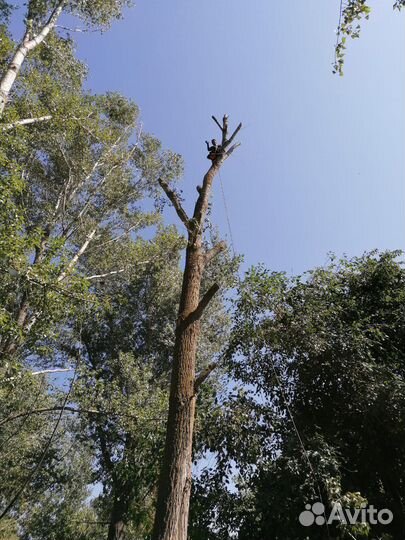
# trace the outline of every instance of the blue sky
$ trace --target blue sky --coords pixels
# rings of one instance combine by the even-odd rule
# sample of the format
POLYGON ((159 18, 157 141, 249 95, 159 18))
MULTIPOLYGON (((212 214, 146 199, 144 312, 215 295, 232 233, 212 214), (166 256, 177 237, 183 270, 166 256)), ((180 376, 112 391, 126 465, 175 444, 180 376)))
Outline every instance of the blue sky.
MULTIPOLYGON (((90 67, 89 87, 94 91, 117 90, 130 97, 140 106, 145 129, 159 137, 165 145, 183 155, 187 167, 182 188, 187 199, 186 206, 191 209, 196 193, 195 188, 208 166, 204 141, 218 134, 210 116, 228 113, 232 123, 243 122, 244 128, 240 135, 242 145, 221 170, 236 251, 245 255, 245 267, 262 261, 271 269, 296 273, 325 263, 329 250, 337 254, 360 255, 365 249, 405 248, 405 13, 392 12, 392 0, 370 1, 373 17, 363 26, 361 39, 349 43, 344 77, 333 76, 331 67, 339 7, 338 0, 296 0, 276 2, 269 0, 207 0, 198 2, 186 0, 140 0, 108 33, 79 35, 78 54, 90 67)), ((214 195, 213 223, 227 236, 227 223, 218 181, 214 195)))

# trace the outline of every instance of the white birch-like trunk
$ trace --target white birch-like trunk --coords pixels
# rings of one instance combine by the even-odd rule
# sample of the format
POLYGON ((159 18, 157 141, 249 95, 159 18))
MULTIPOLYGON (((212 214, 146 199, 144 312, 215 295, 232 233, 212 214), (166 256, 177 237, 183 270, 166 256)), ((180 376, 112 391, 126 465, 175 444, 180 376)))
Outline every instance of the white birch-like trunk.
POLYGON ((15 81, 20 71, 27 54, 43 42, 49 33, 54 27, 62 11, 66 0, 62 0, 54 10, 46 23, 41 30, 35 37, 31 38, 28 31, 26 33, 22 42, 18 47, 6 71, 2 76, 0 80, 0 118, 2 116, 11 91, 15 81))

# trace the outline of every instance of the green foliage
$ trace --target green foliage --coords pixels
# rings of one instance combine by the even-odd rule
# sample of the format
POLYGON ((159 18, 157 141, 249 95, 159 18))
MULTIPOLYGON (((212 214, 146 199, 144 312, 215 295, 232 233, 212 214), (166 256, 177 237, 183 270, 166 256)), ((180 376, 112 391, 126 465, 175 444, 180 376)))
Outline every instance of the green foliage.
MULTIPOLYGON (((266 537, 271 530, 272 538, 291 539, 307 538, 308 530, 299 525, 298 516, 306 504, 322 499, 328 506, 336 501, 354 508, 366 500, 376 508, 391 508, 395 521, 389 526, 370 525, 370 529, 356 526, 329 530, 336 538, 348 538, 350 534, 374 537, 384 534, 399 537, 404 524, 403 491, 405 402, 405 344, 403 330, 405 319, 405 271, 397 252, 374 252, 352 260, 344 259, 295 278, 257 268, 252 269, 241 286, 237 300, 229 356, 233 391, 221 402, 206 428, 206 450, 214 454, 216 467, 202 475, 195 491, 194 537, 224 539, 233 534, 241 540, 266 537)), ((311 538, 324 538, 325 532, 322 527, 311 529, 311 538)))
MULTIPOLYGON (((93 95, 83 89, 88 68, 75 57, 75 43, 56 28, 29 54, 19 73, 1 120, 0 141, 0 455, 2 463, 0 513, 14 500, 0 535, 28 540, 98 539, 105 536, 109 523, 122 519, 128 540, 148 539, 152 523, 156 481, 164 441, 170 371, 181 280, 180 258, 186 242, 174 227, 163 227, 161 189, 157 179, 173 182, 184 172, 181 156, 163 148, 159 140, 142 130, 137 105, 119 94, 93 95), (68 404, 69 410, 60 411, 72 376, 31 375, 39 368, 78 365, 68 404), (88 501, 94 483, 102 486, 102 492, 88 501)), ((198 370, 220 357, 229 334, 229 318, 225 311, 226 296, 219 294, 204 313, 204 329, 198 352, 198 370)), ((130 2, 125 1, 79 1, 64 2, 64 12, 80 18, 89 27, 106 28, 130 2)), ((238 261, 225 254, 211 264, 202 288, 206 290, 215 280, 225 288, 234 284, 238 261)), ((25 23, 31 36, 41 29, 59 2, 52 0, 30 0, 25 23)), ((200 391, 196 434, 202 434, 220 384, 216 381, 200 391)), ((4 71, 18 45, 5 25, 0 27, 0 69, 4 71)))
MULTIPOLYGON (((82 20, 89 26, 93 26, 101 28, 107 28, 113 20, 121 18, 123 9, 130 6, 132 4, 131 0, 65 0, 63 8, 66 12, 82 20)), ((60 0, 29 0, 26 19, 28 24, 31 25, 34 31, 42 27, 49 17, 51 12, 61 3, 60 0)))
MULTIPOLYGON (((19 126, 1 134, 3 158, 1 162, 5 218, 2 224, 0 243, 6 266, 13 270, 13 276, 8 276, 3 290, 12 289, 12 295, 4 305, 3 325, 3 350, 7 350, 10 342, 26 342, 27 348, 34 344, 46 345, 59 334, 54 322, 70 319, 77 301, 95 301, 87 295, 89 284, 84 278, 84 264, 89 275, 118 270, 116 266, 128 246, 127 237, 160 220, 157 213, 143 213, 138 204, 145 195, 156 196, 157 178, 161 174, 173 179, 182 171, 182 164, 178 155, 162 151, 160 143, 146 134, 140 135, 134 145, 132 137, 138 114, 136 106, 118 94, 110 93, 103 96, 92 96, 82 92, 84 69, 74 58, 71 43, 58 40, 74 67, 58 69, 52 58, 58 47, 52 47, 53 55, 38 51, 29 67, 25 69, 18 83, 20 95, 6 111, 5 121, 11 123, 28 114, 42 115, 51 114, 52 120, 29 126, 19 126), (84 251, 73 267, 69 266, 90 235, 93 239, 91 249, 98 257, 88 257, 84 251), (24 302, 30 304, 25 324, 18 324, 18 317, 24 302), (110 258, 100 258, 100 248, 109 245, 104 251, 110 258), (59 279, 68 268, 67 278, 59 279), (36 318, 34 326, 28 322, 36 318), (29 336, 25 328, 32 329, 29 336)), ((123 262, 125 269, 136 264, 136 247, 130 244, 131 251, 123 262)))
MULTIPOLYGON (((337 41, 335 48, 335 60, 333 66, 333 73, 337 73, 341 76, 343 76, 347 38, 356 39, 360 37, 361 25, 361 20, 368 20, 371 12, 371 9, 368 4, 367 0, 349 0, 342 5, 342 10, 340 17, 339 25, 337 31, 338 34, 337 41)), ((405 6, 405 0, 395 0, 393 8, 399 10, 405 6)))
POLYGON ((0 0, 0 23, 7 23, 14 8, 14 6, 5 0, 0 0))
POLYGON ((3 540, 18 540, 17 531, 17 523, 15 520, 11 519, 5 519, 0 522, 0 539, 3 540))
POLYGON ((91 457, 88 445, 81 443, 80 448, 74 434, 76 424, 66 417, 61 420, 57 436, 51 440, 51 434, 60 414, 49 409, 60 405, 64 394, 46 382, 45 376, 32 376, 16 367, 10 371, 9 366, 0 371, 0 409, 1 413, 0 448, 0 458, 2 462, 0 506, 2 512, 12 498, 19 494, 13 509, 5 520, 1 520, 0 538, 13 538, 11 530, 18 531, 18 538, 46 539, 68 538, 69 534, 62 535, 62 531, 76 514, 80 514, 80 509, 88 495, 87 485, 92 480, 89 476, 91 457), (42 459, 42 467, 36 472, 37 463, 42 459), (44 456, 44 449, 49 446, 48 450, 44 456))
POLYGON ((68 538, 77 538, 81 540, 90 540, 95 537, 90 535, 86 521, 97 521, 97 516, 93 509, 86 506, 86 500, 90 494, 88 487, 91 481, 91 456, 90 448, 79 439, 69 436, 76 428, 65 424, 61 428, 62 434, 58 437, 58 442, 51 454, 54 458, 52 462, 41 470, 40 477, 45 483, 45 490, 36 482, 33 487, 31 497, 26 497, 19 503, 20 523, 20 539, 25 540, 64 540, 68 538))
MULTIPOLYGON (((174 181, 182 171, 182 159, 175 153, 163 150, 159 141, 140 130, 137 106, 115 92, 96 97, 82 90, 87 69, 75 58, 74 43, 51 32, 45 45, 35 49, 16 80, 13 97, 2 118, 5 128, 0 131, 0 270, 0 422, 2 426, 0 453, 2 463, 0 512, 27 481, 10 514, 15 518, 4 525, 10 538, 17 524, 20 538, 59 540, 63 538, 94 539, 105 533, 105 522, 109 521, 122 491, 125 504, 121 514, 134 538, 149 527, 153 511, 153 491, 164 429, 167 383, 180 279, 179 258, 185 242, 173 227, 163 228, 157 202, 158 176, 174 181), (42 367, 76 363, 81 356, 78 378, 69 400, 77 408, 97 410, 96 417, 79 412, 80 422, 68 421, 69 413, 63 413, 58 430, 50 442, 51 434, 60 413, 42 410, 62 405, 64 396, 59 384, 47 384, 44 376, 32 377, 29 372, 42 367), (102 482, 103 493, 92 507, 86 505, 89 483, 102 482), (47 121, 20 126, 19 119, 51 115, 47 121), (44 460, 32 478, 29 474, 44 460)), ((125 2, 70 2, 67 7, 93 24, 106 24, 111 16, 117 17, 125 2)), ((30 2, 32 24, 39 26, 55 3, 49 2, 30 2)), ((5 66, 15 45, 4 33, 0 61, 5 66)))
POLYGON ((68 0, 66 10, 72 14, 84 20, 89 25, 91 25, 104 28, 109 26, 114 19, 118 19, 122 17, 122 11, 127 7, 131 6, 132 2, 131 0, 68 0))

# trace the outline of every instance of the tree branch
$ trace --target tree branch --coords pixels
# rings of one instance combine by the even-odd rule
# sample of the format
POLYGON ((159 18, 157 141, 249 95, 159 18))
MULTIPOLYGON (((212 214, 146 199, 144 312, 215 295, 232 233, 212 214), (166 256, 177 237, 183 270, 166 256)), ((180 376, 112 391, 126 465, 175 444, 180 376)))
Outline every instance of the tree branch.
POLYGON ((219 122, 213 114, 212 117, 212 118, 217 125, 221 131, 221 133, 223 132, 223 128, 219 122))
POLYGON ((205 253, 204 259, 206 264, 209 264, 218 254, 226 249, 227 245, 225 241, 220 241, 219 243, 214 246, 209 250, 205 253))
POLYGON ((36 36, 29 40, 26 44, 27 49, 30 50, 40 44, 54 27, 58 19, 62 12, 66 0, 61 0, 54 9, 51 14, 48 20, 41 30, 36 36))
POLYGON ((183 208, 177 195, 169 186, 165 181, 159 178, 158 181, 160 185, 165 192, 172 204, 175 209, 178 216, 188 230, 190 230, 190 220, 187 215, 183 208))
POLYGON ((133 230, 140 226, 142 222, 140 219, 137 223, 129 227, 121 233, 114 237, 106 241, 91 247, 88 251, 92 251, 97 250, 104 246, 117 241, 122 238, 128 235, 133 230))
POLYGON ((179 323, 187 326, 199 320, 203 314, 204 310, 205 310, 209 303, 220 288, 218 284, 215 284, 211 286, 201 299, 196 309, 193 311, 179 323))
POLYGON ((217 125, 221 131, 222 137, 222 141, 221 145, 224 149, 226 144, 227 139, 228 127, 228 115, 225 114, 223 117, 223 121, 222 126, 214 115, 212 118, 217 125))
MULTIPOLYGON (((22 327, 25 332, 29 332, 38 319, 42 314, 41 310, 37 310, 27 322, 29 306, 28 302, 24 301, 21 306, 18 317, 17 323, 22 327)), ((71 260, 64 271, 60 274, 56 280, 57 284, 64 280, 77 263, 79 259, 83 254, 92 240, 95 234, 97 229, 93 229, 87 237, 77 253, 71 260)), ((59 293, 69 297, 81 300, 88 301, 84 296, 78 296, 52 284, 43 282, 30 276, 27 271, 26 279, 30 282, 34 283, 45 288, 49 288, 59 293)), ((14 348, 13 350, 8 350, 9 353, 14 352, 14 348)), ((32 268, 31 266, 28 270, 32 268)))
POLYGON ((224 145, 224 151, 230 145, 231 145, 237 134, 238 134, 242 127, 242 123, 240 123, 235 130, 229 140, 226 140, 226 141, 224 145))
POLYGON ((47 21, 40 31, 35 37, 30 38, 29 23, 27 21, 25 34, 23 40, 17 48, 6 70, 1 77, 0 82, 0 117, 1 117, 13 86, 28 53, 45 40, 50 31, 54 28, 58 18, 61 14, 66 0, 61 0, 54 9, 47 21))
POLYGON ((201 385, 202 385, 212 372, 214 370, 218 367, 219 363, 220 362, 212 362, 196 376, 194 386, 195 393, 197 393, 201 385))
POLYGON ((86 237, 85 241, 82 245, 79 250, 69 263, 66 268, 58 277, 56 281, 58 283, 64 280, 66 277, 74 267, 83 253, 85 252, 88 246, 92 240, 95 234, 97 229, 95 227, 86 237))
POLYGON ((222 147, 225 148, 226 143, 227 139, 228 129, 228 115, 225 114, 223 117, 222 139, 222 147))
POLYGON ((219 290, 220 289, 219 285, 215 282, 208 290, 204 295, 200 301, 196 309, 191 315, 193 315, 193 313, 197 320, 201 317, 204 311, 212 299, 219 290))
POLYGON ((53 116, 49 115, 33 118, 29 118, 18 120, 14 122, 2 126, 2 131, 6 131, 11 130, 19 126, 23 126, 32 124, 37 123, 45 122, 51 120, 53 116))
POLYGON ((230 148, 225 153, 223 157, 223 161, 224 161, 229 158, 231 154, 232 154, 234 150, 240 146, 241 146, 241 143, 236 143, 230 148))
POLYGON ((33 372, 30 374, 33 376, 45 374, 51 374, 56 373, 69 372, 73 371, 74 368, 56 368, 54 369, 50 369, 33 372))
MULTIPOLYGON (((26 372, 33 376, 45 374, 54 373, 69 372, 73 370, 73 368, 55 368, 57 369, 40 370, 42 371, 32 372, 26 372)), ((0 383, 4 383, 15 380, 19 378, 19 375, 11 377, 10 377, 0 380, 0 383)))
POLYGON ((112 271, 102 274, 94 275, 90 276, 86 276, 86 279, 89 280, 93 280, 100 279, 114 275, 119 274, 125 271, 125 269, 122 269, 118 270, 112 271))
MULTIPOLYGON (((96 171, 106 164, 106 160, 114 151, 118 146, 124 135, 128 132, 129 128, 126 128, 118 137, 108 149, 103 152, 99 159, 95 162, 87 175, 79 181, 69 194, 66 194, 64 202, 64 206, 72 201, 78 191, 92 178, 96 171)), ((86 200, 83 205, 82 209, 77 213, 64 229, 63 236, 68 239, 75 231, 77 227, 75 225, 84 215, 91 204, 93 198, 108 179, 111 174, 120 164, 114 164, 97 184, 90 187, 86 200)), ((71 168, 63 150, 63 146, 60 147, 61 152, 69 169, 71 168)), ((137 145, 134 145, 134 148, 129 153, 127 159, 129 159, 135 150, 137 145)))
POLYGON ((8 417, 0 422, 0 426, 23 417, 50 412, 64 411, 73 413, 77 413, 101 415, 106 414, 100 411, 89 409, 77 409, 73 407, 69 406, 56 406, 54 407, 42 408, 29 411, 22 412, 8 417))
POLYGON ((102 28, 94 28, 96 29, 85 28, 75 27, 77 28, 68 27, 61 25, 55 25, 55 28, 59 28, 70 32, 85 33, 93 33, 98 32, 102 33, 103 32, 102 28))

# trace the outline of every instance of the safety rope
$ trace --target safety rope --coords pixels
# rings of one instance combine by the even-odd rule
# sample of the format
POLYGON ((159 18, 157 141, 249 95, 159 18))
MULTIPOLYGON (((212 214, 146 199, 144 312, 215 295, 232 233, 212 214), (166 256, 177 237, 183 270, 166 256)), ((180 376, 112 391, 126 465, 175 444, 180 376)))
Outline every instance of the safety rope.
MULTIPOLYGON (((317 491, 320 501, 323 505, 323 514, 325 521, 328 539, 330 535, 326 513, 326 506, 323 499, 322 493, 318 479, 318 476, 310 459, 308 450, 306 448, 301 434, 295 421, 293 413, 289 405, 287 396, 282 382, 278 374, 272 358, 270 358, 272 368, 275 378, 280 389, 283 400, 289 417, 298 441, 308 465, 314 484, 315 490, 317 491)), ((219 172, 219 177, 223 202, 228 228, 231 246, 233 253, 234 258, 235 256, 235 250, 231 224, 229 215, 229 211, 222 179, 221 172, 219 172)), ((259 331, 263 340, 263 333, 261 328, 259 331)))
POLYGON ((236 255, 235 247, 233 237, 230 219, 229 216, 229 212, 225 194, 225 192, 222 179, 221 173, 219 170, 219 175, 221 190, 224 208, 226 217, 229 234, 230 242, 234 258, 236 255))
MULTIPOLYGON (((304 443, 303 438, 295 421, 293 413, 290 407, 284 386, 277 372, 273 359, 270 354, 270 362, 277 384, 280 389, 281 393, 286 409, 286 410, 291 422, 298 441, 308 465, 312 478, 315 490, 318 493, 319 499, 323 506, 323 512, 322 512, 325 522, 328 540, 330 538, 330 533, 326 513, 326 505, 323 498, 317 472, 314 467, 309 456, 309 453, 304 443)), ((258 332, 263 340, 264 338, 263 331, 261 327, 258 332)))

